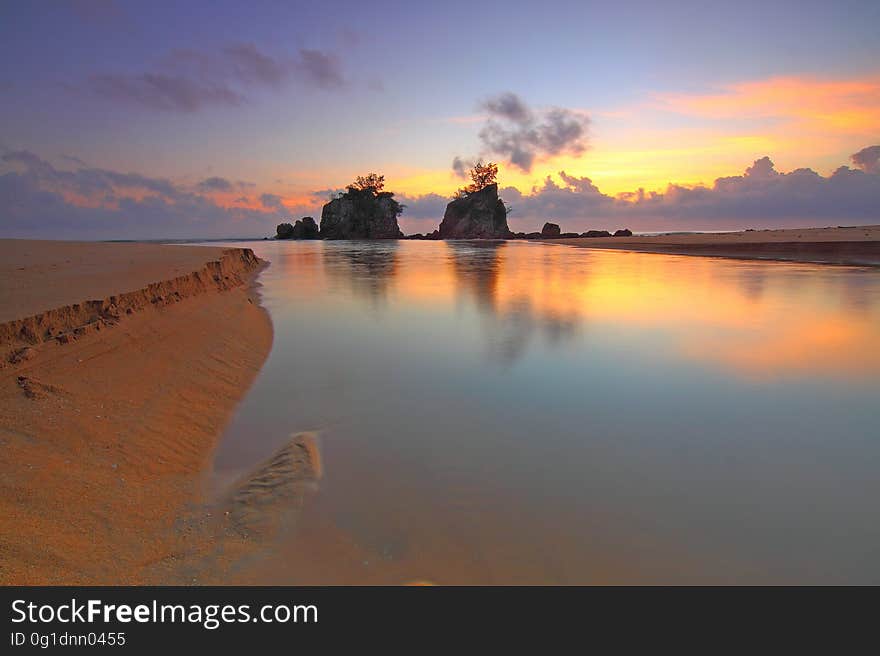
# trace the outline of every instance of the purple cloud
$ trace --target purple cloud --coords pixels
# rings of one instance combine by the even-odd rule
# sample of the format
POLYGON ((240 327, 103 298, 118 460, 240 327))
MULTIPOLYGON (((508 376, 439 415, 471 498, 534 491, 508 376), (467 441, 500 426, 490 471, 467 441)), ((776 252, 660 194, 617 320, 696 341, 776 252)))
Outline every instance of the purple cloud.
POLYGON ((128 238, 142 239, 169 238, 259 236, 272 233, 275 225, 287 216, 280 208, 252 209, 219 205, 209 197, 192 191, 169 180, 97 168, 59 169, 29 151, 10 151, 0 155, 0 234, 6 237, 66 238, 93 239, 128 238), (87 206, 74 199, 89 199, 87 206))
MULTIPOLYGON (((515 94, 508 92, 491 98, 482 104, 481 109, 487 113, 487 120, 478 134, 482 144, 481 157, 500 157, 509 164, 528 173, 537 159, 564 154, 579 156, 585 152, 588 146, 588 135, 590 120, 586 114, 562 108, 552 108, 541 111, 532 110, 524 101, 515 94)), ((457 175, 462 175, 456 165, 462 163, 461 158, 455 157, 453 168, 457 175)))
POLYGON ((285 208, 281 197, 277 195, 269 193, 263 193, 259 198, 261 205, 266 208, 275 209, 280 210, 285 208))
POLYGON ((299 52, 299 59, 297 66, 307 80, 319 88, 327 89, 344 86, 345 82, 337 56, 317 50, 302 49, 299 52))
POLYGON ((876 174, 880 173, 880 145, 875 145, 864 148, 851 156, 851 160, 856 167, 867 173, 872 173, 876 174))
POLYGON ((279 58, 261 51, 253 43, 233 43, 216 52, 205 52, 189 49, 174 50, 162 60, 156 70, 139 73, 102 73, 90 76, 86 84, 95 95, 112 100, 159 111, 194 112, 209 106, 239 106, 247 101, 247 91, 257 88, 276 89, 297 78, 301 84, 322 89, 329 89, 343 86, 345 81, 340 62, 335 55, 318 50, 302 49, 293 58, 279 58))

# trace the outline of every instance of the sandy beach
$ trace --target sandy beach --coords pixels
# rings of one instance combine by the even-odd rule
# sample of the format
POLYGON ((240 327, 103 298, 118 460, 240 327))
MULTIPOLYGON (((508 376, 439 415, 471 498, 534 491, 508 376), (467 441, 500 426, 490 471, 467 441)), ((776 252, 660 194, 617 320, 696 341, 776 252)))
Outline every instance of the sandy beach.
POLYGON ((0 584, 76 584, 199 583, 199 571, 184 566, 216 548, 205 526, 211 512, 202 509, 204 478, 218 436, 266 358, 272 342, 272 323, 260 305, 253 279, 263 264, 249 250, 119 243, 89 243, 0 240, 0 338, 3 360, 0 370, 0 584))
POLYGON ((880 266, 880 226, 837 227, 805 229, 761 230, 721 233, 689 233, 646 236, 587 238, 569 238, 545 240, 552 243, 591 248, 614 249, 672 254, 827 263, 834 264, 880 266))

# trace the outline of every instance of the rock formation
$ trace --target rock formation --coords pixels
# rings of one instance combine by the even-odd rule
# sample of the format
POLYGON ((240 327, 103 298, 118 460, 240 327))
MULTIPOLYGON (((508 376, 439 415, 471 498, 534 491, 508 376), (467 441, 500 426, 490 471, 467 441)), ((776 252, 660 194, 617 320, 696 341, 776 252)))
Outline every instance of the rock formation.
POLYGON ((479 191, 465 195, 452 201, 447 205, 443 219, 439 227, 439 239, 504 239, 512 237, 506 220, 507 210, 503 202, 498 196, 498 184, 490 184, 479 191))
POLYGON ((543 227, 541 233, 544 238, 549 237, 551 238, 560 236, 561 232, 560 226, 557 224, 549 222, 546 222, 543 227))
POLYGON ((610 232, 606 230, 590 230, 581 234, 581 237, 590 238, 595 238, 610 237, 612 236, 610 232))
POLYGON ((613 236, 616 237, 627 237, 632 236, 633 233, 628 229, 618 229, 620 230, 616 230, 613 236))
POLYGON ((279 224, 276 229, 276 239, 319 239, 319 230, 318 226, 312 217, 305 217, 296 221, 294 225, 287 223, 279 224))
POLYGON ((320 227, 320 237, 326 239, 397 239, 403 236, 398 224, 397 219, 403 208, 393 197, 389 191, 376 193, 370 190, 360 190, 350 187, 347 192, 323 205, 320 227))

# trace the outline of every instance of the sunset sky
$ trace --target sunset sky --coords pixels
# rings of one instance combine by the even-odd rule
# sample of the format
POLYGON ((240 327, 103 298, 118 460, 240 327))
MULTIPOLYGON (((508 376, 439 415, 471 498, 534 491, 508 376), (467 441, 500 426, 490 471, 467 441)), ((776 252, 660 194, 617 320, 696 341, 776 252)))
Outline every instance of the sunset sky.
POLYGON ((880 223, 880 2, 713 2, 395 3, 200 2, 146 3, 82 0, 65 2, 3 3, 0 12, 0 236, 119 238, 263 236, 282 218, 319 214, 328 194, 368 171, 380 172, 408 208, 400 223, 406 232, 433 230, 461 179, 455 171, 480 157, 500 162, 502 195, 512 206, 511 228, 528 230, 554 219, 570 230, 627 226, 643 230, 880 223))

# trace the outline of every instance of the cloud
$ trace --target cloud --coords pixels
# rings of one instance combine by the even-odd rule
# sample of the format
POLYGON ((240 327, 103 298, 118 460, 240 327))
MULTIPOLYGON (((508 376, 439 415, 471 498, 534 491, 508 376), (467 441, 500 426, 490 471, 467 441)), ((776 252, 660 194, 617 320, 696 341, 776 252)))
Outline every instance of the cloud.
POLYGON ((97 95, 112 100, 156 110, 168 111, 193 112, 205 106, 212 105, 238 106, 244 102, 243 95, 222 84, 215 84, 198 81, 179 76, 171 76, 160 74, 146 73, 134 76, 109 74, 95 75, 89 78, 90 89, 97 95))
POLYGON ((233 188, 233 184, 228 180, 224 178, 215 176, 206 179, 198 183, 197 187, 199 190, 208 192, 213 191, 231 191, 233 188))
POLYGON ((874 145, 863 149, 851 156, 851 160, 856 167, 867 173, 880 174, 880 145, 874 145))
POLYGON ((664 94, 656 97, 658 108, 687 115, 720 120, 771 119, 780 120, 800 129, 808 129, 812 132, 827 132, 849 134, 861 134, 875 132, 880 126, 880 76, 874 75, 857 78, 843 79, 828 79, 791 76, 749 81, 723 86, 716 92, 701 94, 664 94))
POLYGON ((510 92, 505 92, 483 103, 483 108, 492 116, 509 120, 520 124, 524 124, 533 120, 532 112, 518 96, 510 92))
POLYGON ((85 167, 88 165, 83 160, 77 157, 63 154, 59 157, 65 161, 73 164, 80 167, 85 167))
POLYGON ((452 169, 456 176, 463 179, 467 178, 468 170, 474 166, 474 162, 470 160, 465 160, 458 156, 453 158, 452 169))
POLYGON ((870 168, 877 165, 870 148, 853 155, 853 161, 862 164, 863 171, 843 166, 826 177, 806 167, 786 173, 777 171, 770 157, 759 158, 740 175, 717 178, 711 186, 686 186, 670 184, 664 192, 646 192, 642 190, 612 196, 602 193, 588 177, 574 177, 560 170, 557 183, 550 175, 527 195, 512 187, 504 188, 500 194, 514 209, 510 222, 521 230, 531 230, 546 220, 555 219, 568 222, 562 230, 578 231, 594 228, 628 227, 645 230, 682 228, 697 229, 729 229, 778 226, 822 226, 845 222, 865 223, 880 220, 880 173, 870 168))
POLYGON ((281 61, 275 59, 259 51, 254 44, 246 43, 238 43, 226 47, 222 50, 228 59, 233 73, 236 78, 246 83, 255 84, 265 84, 269 86, 278 86, 285 78, 289 72, 288 66, 281 61))
POLYGON ((402 194, 397 195, 397 199, 405 206, 404 212, 398 221, 405 234, 418 233, 429 233, 436 229, 450 199, 445 196, 434 193, 428 193, 423 195, 413 196, 402 194))
MULTIPOLYGON (((769 157, 758 158, 739 175, 717 178, 712 185, 687 186, 671 184, 662 192, 637 191, 615 195, 604 194, 590 178, 560 171, 524 193, 510 186, 500 191, 502 198, 514 209, 509 219, 512 230, 533 231, 549 219, 560 223, 564 231, 626 227, 636 230, 696 229, 700 230, 880 223, 880 172, 876 171, 878 147, 873 145, 854 154, 851 159, 860 169, 842 166, 826 177, 806 167, 787 172, 778 171, 769 157)), ((276 224, 299 215, 314 215, 335 189, 319 190, 292 202, 270 192, 244 194, 225 206, 214 196, 254 185, 217 176, 186 185, 164 178, 84 166, 62 170, 26 149, 0 153, 0 234, 7 237, 77 238, 82 239, 262 236, 273 232, 276 224)), ((434 192, 418 196, 398 195, 406 208, 400 224, 406 232, 431 232, 438 225, 449 199, 434 192)))
MULTIPOLYGON (((72 170, 55 168, 51 163, 28 151, 6 151, 0 157, 0 234, 6 237, 70 238, 91 239, 130 238, 138 239, 169 238, 259 236, 272 233, 275 225, 287 216, 282 207, 258 209, 222 205, 206 194, 191 190, 170 180, 97 168, 81 167, 72 170)), ((228 183, 234 187, 241 183, 228 183)))
POLYGON ((277 209, 284 209, 283 199, 277 195, 269 193, 263 193, 259 198, 261 205, 266 208, 277 209))
POLYGON ((215 52, 207 52, 191 49, 178 49, 163 58, 153 70, 139 73, 99 73, 88 78, 87 87, 96 96, 153 110, 190 113, 209 106, 238 106, 247 102, 249 91, 256 89, 277 89, 294 80, 305 86, 323 89, 330 89, 344 86, 345 80, 340 62, 334 54, 312 49, 300 49, 294 58, 276 57, 261 51, 253 43, 232 43, 215 52))
MULTIPOLYGON (((588 146, 589 117, 583 113, 567 109, 555 107, 540 111, 530 109, 520 97, 508 92, 489 99, 480 107, 488 114, 484 125, 478 134, 482 144, 481 156, 502 158, 509 164, 528 173, 536 160, 565 154, 577 157, 584 153, 588 146)), ((461 158, 455 158, 453 167, 457 174, 461 175, 455 167, 456 162, 461 163, 461 158)))
POLYGON ((300 56, 297 65, 307 79, 317 87, 328 89, 343 86, 345 82, 338 59, 333 55, 318 50, 302 49, 298 52, 300 56))

